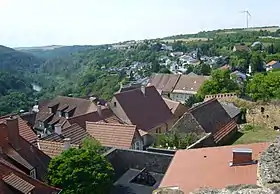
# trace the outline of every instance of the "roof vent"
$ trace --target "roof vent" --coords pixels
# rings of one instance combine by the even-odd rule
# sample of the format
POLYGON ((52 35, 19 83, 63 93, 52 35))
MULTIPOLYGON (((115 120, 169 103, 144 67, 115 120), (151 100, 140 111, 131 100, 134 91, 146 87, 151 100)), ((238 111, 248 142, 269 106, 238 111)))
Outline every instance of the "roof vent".
POLYGON ((235 148, 234 150, 233 148, 232 155, 233 153, 232 162, 231 161, 230 166, 242 165, 255 164, 256 162, 257 161, 253 161, 252 156, 252 149, 246 148, 235 148))

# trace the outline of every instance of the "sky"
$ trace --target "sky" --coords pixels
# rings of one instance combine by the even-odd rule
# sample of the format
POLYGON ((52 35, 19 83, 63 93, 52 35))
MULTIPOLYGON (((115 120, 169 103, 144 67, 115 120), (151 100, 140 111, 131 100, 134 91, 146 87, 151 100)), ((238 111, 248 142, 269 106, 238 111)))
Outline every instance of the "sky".
POLYGON ((249 26, 261 26, 280 25, 280 18, 270 12, 280 6, 280 0, 174 0, 0 0, 0 44, 12 47, 39 46, 52 45, 91 45, 111 43, 129 40, 138 40, 162 37, 179 34, 195 33, 200 31, 218 29, 242 27, 246 27, 246 19, 243 10, 249 10, 252 16, 249 22, 249 26))

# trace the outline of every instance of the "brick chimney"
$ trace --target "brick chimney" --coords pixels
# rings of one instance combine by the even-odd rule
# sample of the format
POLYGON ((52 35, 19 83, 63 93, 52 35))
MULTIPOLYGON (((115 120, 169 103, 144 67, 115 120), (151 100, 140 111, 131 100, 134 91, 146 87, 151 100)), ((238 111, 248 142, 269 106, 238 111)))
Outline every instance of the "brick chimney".
POLYGON ((11 145, 12 143, 12 145, 16 150, 20 149, 19 140, 20 136, 19 138, 19 131, 18 118, 13 116, 12 116, 7 119, 6 120, 8 131, 8 140, 11 145))
POLYGON ((61 124, 57 124, 53 127, 55 127, 55 132, 57 135, 61 135, 62 133, 61 124))
POLYGON ((102 112, 101 105, 99 104, 97 104, 97 111, 99 116, 102 117, 102 112))
POLYGON ((71 146, 71 138, 64 138, 63 142, 64 140, 64 150, 66 150, 70 148, 71 146))
POLYGON ((251 164, 256 162, 252 160, 252 149, 246 148, 235 148, 232 153, 233 155, 231 166, 242 165, 251 164))

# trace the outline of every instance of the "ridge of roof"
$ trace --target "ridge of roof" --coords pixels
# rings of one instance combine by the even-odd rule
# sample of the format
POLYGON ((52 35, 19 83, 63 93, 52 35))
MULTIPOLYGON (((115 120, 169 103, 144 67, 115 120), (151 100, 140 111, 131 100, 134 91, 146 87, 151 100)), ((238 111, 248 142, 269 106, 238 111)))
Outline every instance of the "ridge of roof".
POLYGON ((96 122, 86 121, 86 124, 91 124, 100 125, 115 126, 130 127, 135 127, 136 129, 136 125, 126 124, 113 123, 109 123, 101 122, 100 121, 96 122))
POLYGON ((189 112, 191 112, 205 106, 215 101, 217 101, 217 99, 215 98, 211 98, 213 99, 210 99, 200 104, 189 109, 189 112))

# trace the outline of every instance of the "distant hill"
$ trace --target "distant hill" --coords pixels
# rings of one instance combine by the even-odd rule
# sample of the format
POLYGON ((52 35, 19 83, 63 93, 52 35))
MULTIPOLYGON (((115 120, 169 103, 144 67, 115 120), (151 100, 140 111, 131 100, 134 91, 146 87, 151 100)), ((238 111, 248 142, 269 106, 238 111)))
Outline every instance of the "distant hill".
POLYGON ((267 26, 263 27, 254 27, 246 29, 242 28, 224 29, 215 30, 211 31, 202 31, 195 34, 183 34, 165 37, 161 39, 164 40, 171 40, 178 39, 183 41, 187 41, 189 39, 190 41, 194 40, 198 40, 202 41, 214 38, 216 34, 217 35, 226 34, 230 34, 234 33, 243 32, 261 31, 267 31, 270 33, 276 32, 276 31, 280 29, 280 27, 278 26, 267 26))
POLYGON ((14 73, 29 72, 34 72, 39 66, 43 61, 40 59, 29 53, 21 52, 8 47, 2 46, 0 46, 0 70, 14 73))
POLYGON ((87 50, 95 47, 97 46, 85 45, 80 45, 68 46, 54 45, 50 45, 52 46, 33 47, 23 47, 15 48, 16 50, 31 54, 35 56, 43 59, 46 60, 57 58, 63 58, 68 56, 74 53, 86 51, 87 50))

